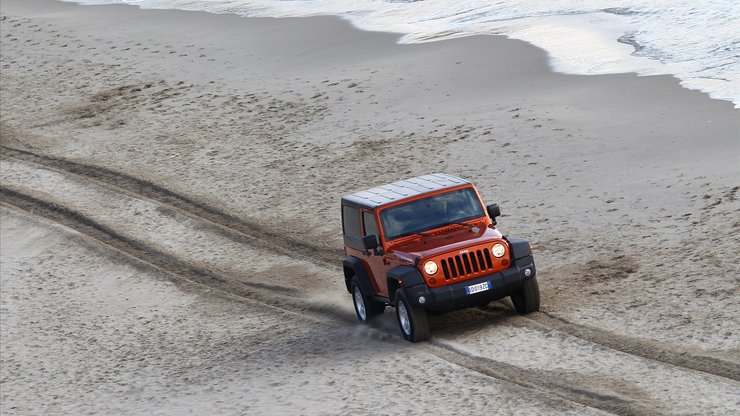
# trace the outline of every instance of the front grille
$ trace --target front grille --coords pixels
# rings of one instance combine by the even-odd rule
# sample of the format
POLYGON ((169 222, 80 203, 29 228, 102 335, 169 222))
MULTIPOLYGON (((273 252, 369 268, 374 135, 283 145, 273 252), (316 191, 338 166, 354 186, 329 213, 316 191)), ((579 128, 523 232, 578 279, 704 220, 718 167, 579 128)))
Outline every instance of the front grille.
POLYGON ((479 250, 472 250, 468 252, 450 257, 441 259, 442 269, 446 280, 461 278, 467 275, 483 272, 493 267, 491 255, 489 249, 481 249, 479 250))

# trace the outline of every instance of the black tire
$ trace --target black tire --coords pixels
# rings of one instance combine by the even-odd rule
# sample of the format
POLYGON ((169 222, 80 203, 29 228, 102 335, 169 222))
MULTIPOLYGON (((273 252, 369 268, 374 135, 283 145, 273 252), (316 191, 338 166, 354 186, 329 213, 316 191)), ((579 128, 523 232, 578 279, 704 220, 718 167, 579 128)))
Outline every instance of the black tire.
POLYGON ((539 310, 540 306, 540 293, 536 277, 531 277, 524 281, 521 289, 510 297, 517 312, 521 314, 525 314, 539 310))
POLYGON ((408 300, 402 289, 398 289, 395 294, 396 304, 396 314, 401 332, 405 339, 412 342, 420 342, 428 339, 430 334, 428 320, 426 310, 421 307, 412 305, 408 300))
POLYGON ((363 292, 357 280, 357 277, 353 277, 350 286, 351 293, 353 298, 353 303, 356 314, 359 320, 364 323, 367 323, 375 317, 383 313, 385 308, 385 304, 380 302, 376 301, 363 292))

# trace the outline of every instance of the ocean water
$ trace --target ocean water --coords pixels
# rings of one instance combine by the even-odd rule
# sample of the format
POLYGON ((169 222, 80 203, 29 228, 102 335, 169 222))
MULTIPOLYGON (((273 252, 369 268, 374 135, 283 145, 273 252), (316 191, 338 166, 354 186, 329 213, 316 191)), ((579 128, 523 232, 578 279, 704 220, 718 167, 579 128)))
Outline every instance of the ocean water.
POLYGON ((325 15, 336 15, 348 20, 360 29, 401 33, 403 43, 427 42, 479 34, 498 34, 529 42, 548 52, 552 69, 559 72, 582 75, 633 72, 642 75, 671 74, 679 78, 684 87, 706 92, 714 98, 732 101, 740 109, 740 0, 426 0, 77 0, 84 4, 124 3, 150 8, 197 10, 257 17, 291 17, 325 15))

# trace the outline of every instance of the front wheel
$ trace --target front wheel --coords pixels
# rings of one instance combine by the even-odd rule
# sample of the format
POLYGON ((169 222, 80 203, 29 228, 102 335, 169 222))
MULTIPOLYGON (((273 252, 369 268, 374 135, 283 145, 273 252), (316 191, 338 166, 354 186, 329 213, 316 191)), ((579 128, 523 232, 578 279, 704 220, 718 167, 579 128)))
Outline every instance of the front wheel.
POLYGON ((425 309, 417 306, 412 306, 405 295, 402 289, 398 289, 395 296, 396 300, 396 313, 400 329, 405 339, 412 342, 417 342, 425 340, 429 338, 429 325, 427 315, 425 309))
POLYGON ((351 287, 351 291, 353 298, 353 302, 358 319, 362 322, 366 323, 376 316, 382 314, 385 308, 385 304, 379 302, 363 294, 357 281, 356 277, 352 279, 351 287))
POLYGON ((540 307, 540 294, 538 284, 536 277, 531 277, 524 281, 521 289, 515 294, 511 295, 511 299, 516 311, 522 314, 538 311, 540 307))

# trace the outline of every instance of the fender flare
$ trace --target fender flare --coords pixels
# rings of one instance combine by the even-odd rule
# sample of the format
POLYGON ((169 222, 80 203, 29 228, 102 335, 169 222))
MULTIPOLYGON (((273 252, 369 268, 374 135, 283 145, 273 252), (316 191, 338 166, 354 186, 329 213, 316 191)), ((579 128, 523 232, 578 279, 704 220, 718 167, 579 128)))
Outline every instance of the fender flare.
POLYGON ((524 257, 531 256, 531 249, 530 245, 528 241, 520 238, 516 238, 512 237, 506 239, 510 247, 512 257, 514 260, 523 258, 524 257))
POLYGON ((406 288, 426 284, 420 272, 417 268, 409 266, 401 265, 389 270, 387 274, 387 281, 389 296, 391 302, 395 302, 395 293, 398 288, 406 288))
POLYGON ((343 264, 345 283, 347 291, 351 293, 351 280, 353 276, 357 278, 361 290, 365 296, 371 296, 375 294, 363 263, 360 259, 354 256, 349 256, 343 260, 342 264, 343 264))

